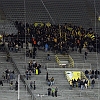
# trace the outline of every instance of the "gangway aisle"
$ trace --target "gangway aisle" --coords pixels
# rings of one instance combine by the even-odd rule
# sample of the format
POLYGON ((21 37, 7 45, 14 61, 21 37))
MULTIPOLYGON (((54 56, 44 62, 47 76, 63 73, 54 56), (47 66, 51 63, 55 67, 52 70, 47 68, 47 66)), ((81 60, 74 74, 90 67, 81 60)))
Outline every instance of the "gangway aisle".
MULTIPOLYGON (((1 70, 0 76, 0 80, 2 80, 3 81, 3 85, 4 86, 0 85, 0 100, 9 100, 14 99, 12 100, 17 100, 18 96, 18 91, 15 90, 15 82, 18 81, 18 73, 12 62, 9 61, 11 60, 7 61, 6 60, 6 55, 7 55, 5 51, 0 51, 0 72, 1 70), (14 71, 15 75, 15 78, 10 80, 10 82, 13 81, 12 90, 10 84, 11 83, 7 82, 6 78, 5 81, 4 78, 2 76, 4 75, 5 77, 5 72, 8 68, 9 71, 14 71)), ((31 100, 31 97, 27 91, 27 88, 25 88, 25 84, 20 80, 20 99, 29 100, 31 100)))

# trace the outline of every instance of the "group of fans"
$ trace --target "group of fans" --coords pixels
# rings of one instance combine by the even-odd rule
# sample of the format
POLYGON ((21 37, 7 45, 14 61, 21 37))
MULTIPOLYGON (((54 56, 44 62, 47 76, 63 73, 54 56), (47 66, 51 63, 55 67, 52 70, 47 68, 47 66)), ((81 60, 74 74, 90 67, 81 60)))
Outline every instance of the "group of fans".
POLYGON ((6 69, 2 74, 2 81, 0 81, 0 82, 2 85, 2 87, 4 83, 8 83, 10 87, 10 88, 12 91, 15 87, 15 90, 18 90, 18 83, 19 82, 15 81, 15 74, 14 70, 12 71, 8 69, 6 69), (15 82, 15 83, 14 84, 14 82, 15 82))
MULTIPOLYGON (((71 51, 77 50, 78 49, 82 49, 85 45, 90 52, 93 51, 95 52, 97 49, 97 52, 100 52, 100 36, 93 31, 92 28, 86 29, 83 28, 83 27, 65 23, 66 24, 60 25, 56 25, 48 24, 50 25, 42 24, 43 25, 39 24, 36 25, 32 24, 28 24, 27 22, 25 26, 23 23, 17 21, 16 20, 15 25, 18 30, 18 34, 12 34, 5 37, 10 37, 10 39, 8 39, 12 42, 14 41, 19 45, 20 45, 25 42, 25 37, 26 39, 26 43, 32 43, 32 44, 35 48, 36 46, 40 49, 45 47, 46 43, 48 46, 48 50, 51 50, 55 52, 56 53, 60 52, 61 53, 67 52, 67 54, 69 50, 71 47, 71 51), (13 38, 14 40, 12 40, 13 38)), ((10 44, 11 45, 13 43, 10 43, 10 44)))
POLYGON ((31 79, 32 74, 37 75, 39 75, 41 73, 41 69, 39 68, 41 68, 41 64, 37 64, 37 63, 38 62, 34 61, 31 60, 28 64, 27 70, 25 71, 26 79, 28 79, 26 80, 31 79))

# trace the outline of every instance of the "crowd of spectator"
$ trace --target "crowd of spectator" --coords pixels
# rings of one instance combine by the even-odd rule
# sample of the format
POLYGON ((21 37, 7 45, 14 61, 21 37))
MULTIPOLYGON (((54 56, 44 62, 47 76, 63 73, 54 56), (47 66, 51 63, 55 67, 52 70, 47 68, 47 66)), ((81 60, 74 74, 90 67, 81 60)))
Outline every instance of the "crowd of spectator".
POLYGON ((27 70, 25 71, 26 79, 28 79, 26 80, 31 79, 32 74, 37 75, 39 75, 41 73, 41 69, 39 68, 41 68, 41 64, 37 64, 37 63, 38 62, 34 61, 31 60, 28 64, 27 70))
MULTIPOLYGON (((100 50, 100 39, 99 35, 93 32, 92 28, 86 29, 80 26, 77 26, 69 24, 60 25, 56 25, 46 26, 44 23, 44 26, 34 26, 34 24, 28 24, 27 22, 25 26, 23 23, 17 21, 16 20, 15 25, 18 30, 18 34, 13 34, 6 36, 8 38, 7 43, 8 41, 8 46, 10 51, 19 52, 17 51, 21 49, 19 48, 23 48, 23 43, 27 42, 26 43, 26 49, 28 48, 27 52, 26 51, 26 56, 35 58, 37 49, 35 48, 42 49, 46 52, 49 50, 51 50, 55 53, 59 53, 64 54, 62 53, 67 53, 70 51, 79 51, 81 54, 83 46, 84 47, 88 47, 86 48, 90 51, 88 52, 96 52, 96 49, 99 54, 100 50), (32 44, 33 49, 30 50, 28 47, 28 42, 29 43, 33 43, 32 44)), ((25 73, 26 77, 27 80, 32 78, 31 77, 32 73, 37 73, 36 71, 38 70, 38 74, 42 73, 41 72, 40 67, 41 69, 41 65, 34 61, 30 61, 28 65, 28 67, 25 73)), ((72 80, 72 84, 71 82, 72 87, 74 87, 76 86, 81 88, 82 90, 85 86, 86 89, 88 86, 87 80, 72 80)), ((90 73, 89 71, 85 71, 85 75, 89 78, 98 78, 98 73, 97 75, 95 70, 93 75, 93 71, 90 73)), ((53 77, 49 79, 46 79, 49 86, 52 86, 54 83, 54 79, 53 77)), ((47 58, 47 60, 50 60, 50 56, 48 53, 47 58)), ((32 85, 33 84, 31 80, 30 87, 33 88, 32 85)), ((85 56, 85 60, 87 55, 87 53, 85 56)), ((34 86, 34 89, 36 89, 36 86, 34 86)), ((50 95, 50 93, 47 94, 50 95)))
POLYGON ((95 78, 95 79, 99 78, 100 72, 100 71, 96 69, 97 70, 85 70, 85 74, 88 79, 92 79, 95 78))
POLYGON ((80 88, 81 90, 85 89, 89 89, 87 88, 91 87, 89 88, 93 89, 96 82, 96 79, 100 79, 100 71, 96 69, 97 70, 85 70, 85 73, 84 71, 86 78, 80 79, 78 77, 77 81, 76 79, 73 79, 69 81, 70 87, 71 90, 76 87, 80 88))
POLYGON ((15 49, 13 50, 17 51, 17 47, 20 46, 22 47, 23 42, 25 42, 25 37, 26 39, 26 43, 32 43, 33 48, 34 47, 36 46, 40 49, 43 48, 46 50, 44 51, 50 50, 54 51, 56 53, 60 52, 61 53, 68 53, 68 52, 71 47, 71 51, 77 50, 81 51, 81 50, 85 45, 90 52, 93 51, 95 52, 97 47, 97 52, 100 52, 100 36, 93 31, 92 28, 86 29, 80 26, 70 25, 72 24, 55 25, 48 26, 44 24, 43 26, 38 25, 36 26, 33 24, 28 24, 27 22, 25 26, 22 22, 15 21, 15 25, 18 30, 18 34, 12 34, 7 36, 10 41, 9 46, 11 51, 12 49, 12 45, 15 49), (13 44, 11 43, 14 42, 13 44))
POLYGON ((84 79, 80 79, 78 78, 77 80, 75 79, 70 80, 70 89, 71 89, 75 87, 81 88, 83 90, 85 87, 87 90, 88 86, 88 80, 84 79))
POLYGON ((2 82, 1 80, 2 85, 2 87, 4 83, 8 83, 9 85, 9 89, 13 90, 15 87, 16 92, 18 89, 18 82, 14 80, 16 79, 15 72, 14 70, 11 71, 10 69, 6 69, 2 74, 2 82), (14 82, 15 82, 15 83, 14 84, 14 82))

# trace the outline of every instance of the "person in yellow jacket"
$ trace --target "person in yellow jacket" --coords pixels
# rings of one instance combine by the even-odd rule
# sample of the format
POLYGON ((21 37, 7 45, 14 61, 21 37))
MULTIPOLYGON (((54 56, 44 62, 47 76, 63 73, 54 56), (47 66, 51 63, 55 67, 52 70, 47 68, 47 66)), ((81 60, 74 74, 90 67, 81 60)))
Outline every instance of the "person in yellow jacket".
POLYGON ((36 75, 40 74, 38 72, 38 68, 36 67, 35 71, 36 69, 36 75))

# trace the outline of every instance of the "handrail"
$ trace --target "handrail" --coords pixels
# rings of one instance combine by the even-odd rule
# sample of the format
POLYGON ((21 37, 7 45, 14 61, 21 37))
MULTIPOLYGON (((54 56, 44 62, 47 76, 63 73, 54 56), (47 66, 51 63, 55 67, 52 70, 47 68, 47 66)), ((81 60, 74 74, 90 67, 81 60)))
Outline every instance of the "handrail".
MULTIPOLYGON (((14 66, 17 71, 19 75, 20 73, 20 78, 25 85, 27 87, 24 87, 28 89, 27 90, 30 94, 32 98, 32 100, 36 100, 35 96, 34 95, 29 87, 28 83, 25 81, 23 75, 21 75, 20 71, 16 65, 16 64, 11 56, 10 57, 11 61, 13 65, 13 68, 14 66)), ((6 52, 9 53, 9 51, 6 45, 5 46, 6 52)))
POLYGON ((74 63, 74 67, 79 68, 77 67, 82 65, 82 66, 81 69, 82 67, 85 68, 85 66, 90 69, 91 69, 91 63, 74 63))
POLYGON ((60 61, 57 55, 55 55, 55 56, 56 61, 59 65, 60 61))
POLYGON ((70 55, 69 56, 69 60, 70 64, 69 67, 74 67, 74 61, 70 55))
MULTIPOLYGON (((70 62, 69 63, 68 67, 74 67, 74 61, 70 55, 68 55, 68 59, 66 59, 70 62)), ((60 63, 60 59, 56 54, 55 56, 56 61, 59 65, 60 63)))

